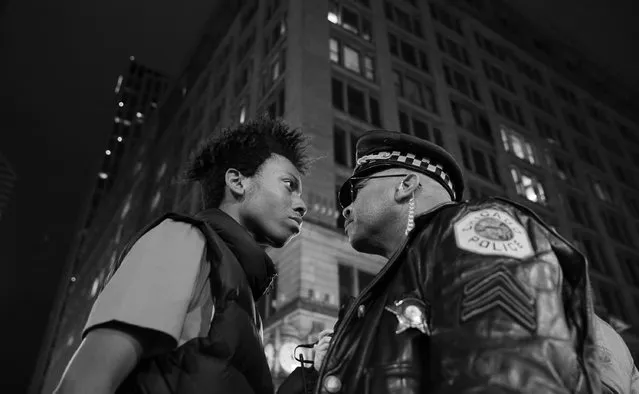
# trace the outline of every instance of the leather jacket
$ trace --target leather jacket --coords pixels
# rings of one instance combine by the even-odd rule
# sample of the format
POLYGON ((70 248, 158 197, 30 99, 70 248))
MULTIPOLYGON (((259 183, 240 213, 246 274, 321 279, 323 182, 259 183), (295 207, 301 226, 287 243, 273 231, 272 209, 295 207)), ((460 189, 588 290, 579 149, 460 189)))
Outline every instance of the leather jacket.
POLYGON ((593 310, 586 259, 562 237, 543 223, 531 210, 505 199, 491 198, 486 200, 445 204, 417 217, 414 229, 366 289, 355 299, 339 322, 319 374, 314 392, 377 394, 402 393, 601 393, 601 384, 595 361, 593 310))

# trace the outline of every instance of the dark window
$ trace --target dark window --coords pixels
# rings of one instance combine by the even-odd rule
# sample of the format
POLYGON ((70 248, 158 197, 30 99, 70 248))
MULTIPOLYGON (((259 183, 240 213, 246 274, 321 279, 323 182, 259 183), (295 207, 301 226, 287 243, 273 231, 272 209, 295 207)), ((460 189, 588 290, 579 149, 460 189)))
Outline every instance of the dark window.
POLYGON ((460 140, 460 146, 462 153, 462 160, 466 168, 482 176, 496 184, 501 184, 501 182, 494 157, 492 155, 470 146, 464 140, 460 140))
POLYGON ((444 147, 444 142, 441 130, 437 128, 433 128, 433 130, 434 142, 438 145, 442 147, 444 147))
POLYGON ((349 114, 364 121, 368 121, 366 114, 365 96, 363 92, 347 84, 347 88, 348 110, 349 114))
POLYGON ((358 30, 359 23, 359 15, 345 7, 342 7, 342 27, 346 30, 358 35, 359 29, 358 30))
POLYGON ((402 56, 403 60, 410 64, 415 66, 417 67, 419 66, 415 52, 415 51, 414 47, 410 44, 402 40, 401 43, 401 48, 402 56))
POLYGON ((390 53, 396 56, 399 56, 399 45, 397 37, 389 33, 388 37, 389 41, 390 53))
POLYGON ((333 106, 338 109, 344 111, 343 88, 343 83, 336 79, 332 79, 332 98, 333 106))
POLYGON ((471 149, 473 160, 475 164, 475 171, 476 173, 489 179, 491 178, 488 168, 484 160, 484 154, 480 151, 475 149, 471 149))
POLYGON ((413 131, 414 135, 420 138, 425 140, 429 140, 430 138, 427 124, 419 120, 413 118, 413 131))
POLYGON ((333 139, 334 152, 334 156, 335 162, 341 165, 346 166, 350 166, 349 159, 347 148, 347 136, 344 130, 336 126, 335 126, 333 130, 333 134, 334 140, 333 139))
POLYGON ((370 118, 371 118, 370 122, 374 125, 380 127, 382 127, 378 100, 372 97, 369 97, 370 118))
POLYGON ((587 227, 592 227, 591 215, 588 208, 587 204, 570 195, 566 196, 568 204, 567 205, 569 215, 571 219, 587 227))
POLYGON ((489 122, 486 116, 478 110, 470 108, 472 107, 465 105, 450 99, 450 103, 454 118, 457 125, 471 132, 486 141, 493 142, 492 130, 491 130, 489 122))
POLYGON ((410 128, 408 115, 405 113, 400 111, 399 114, 400 131, 404 133, 409 133, 410 128))

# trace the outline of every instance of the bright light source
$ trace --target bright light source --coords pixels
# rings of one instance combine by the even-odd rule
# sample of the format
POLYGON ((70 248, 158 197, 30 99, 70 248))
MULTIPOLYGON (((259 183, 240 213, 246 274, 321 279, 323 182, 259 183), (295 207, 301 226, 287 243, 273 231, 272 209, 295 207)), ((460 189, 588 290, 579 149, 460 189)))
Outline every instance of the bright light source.
POLYGON ((124 139, 120 136, 118 136, 117 139, 118 142, 122 142, 123 140, 124 139))
POLYGON ((131 124, 131 122, 129 120, 125 119, 124 118, 123 123, 125 126, 130 126, 131 124))
POLYGON ((70 279, 71 282, 76 282, 76 277, 74 276, 73 275, 70 279))
POLYGON ((107 150, 105 151, 106 155, 111 155, 111 151, 109 150, 107 150))
POLYGON ((124 105, 124 104, 121 100, 118 104, 119 107, 123 107, 124 105))
POLYGON ((137 118, 141 118, 145 116, 140 112, 137 112, 136 115, 137 118))
POLYGON ((116 95, 119 91, 120 90, 123 79, 123 77, 121 74, 118 78, 117 83, 115 89, 115 90, 116 95))
POLYGON ((108 178, 108 174, 104 173, 105 172, 100 172, 98 175, 100 179, 106 179, 108 178))
POLYGON ((130 58, 130 61, 134 61, 135 59, 135 57, 134 56, 130 56, 129 60, 130 58))
POLYGON ((92 299, 97 293, 99 286, 100 282, 98 278, 96 278, 93 283, 92 285, 91 294, 92 299))
POLYGON ((115 117, 114 119, 115 123, 119 123, 121 122, 121 118, 119 117, 115 117))
POLYGON ((328 15, 328 20, 333 23, 336 24, 339 22, 339 18, 338 17, 335 13, 331 12, 329 12, 328 15))
POLYGON ((240 110, 240 117, 239 121, 242 125, 245 122, 246 118, 246 107, 242 106, 240 110))

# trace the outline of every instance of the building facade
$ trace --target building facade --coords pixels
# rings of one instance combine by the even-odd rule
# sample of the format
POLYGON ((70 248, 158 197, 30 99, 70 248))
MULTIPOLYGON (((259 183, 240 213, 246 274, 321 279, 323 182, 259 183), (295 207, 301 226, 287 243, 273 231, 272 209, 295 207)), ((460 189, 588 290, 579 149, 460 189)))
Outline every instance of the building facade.
POLYGON ((114 270, 118 254, 128 240, 145 223, 167 210, 192 213, 200 209, 199 189, 178 180, 185 163, 200 141, 219 127, 236 124, 263 112, 283 117, 293 126, 302 128, 312 139, 312 154, 321 157, 304 180, 304 197, 309 209, 302 233, 284 248, 269 252, 280 272, 276 288, 259 303, 265 322, 265 352, 277 383, 297 366, 291 355, 296 344, 315 340, 318 332, 335 324, 339 306, 346 297, 359 294, 385 262, 382 258, 362 255, 349 248, 335 194, 353 168, 355 139, 372 128, 396 129, 439 144, 451 152, 465 168, 469 198, 503 195, 529 206, 588 256, 599 313, 613 322, 636 353, 639 322, 639 250, 632 241, 639 236, 639 191, 633 183, 639 164, 639 129, 635 123, 596 98, 604 96, 564 71, 489 23, 495 11, 471 0, 453 4, 438 1, 330 0, 263 0, 219 3, 180 80, 173 85, 146 126, 139 147, 127 153, 111 195, 97 213, 81 257, 87 263, 69 273, 64 312, 54 318, 57 326, 51 345, 43 350, 43 365, 35 392, 50 392, 79 343, 80 334, 94 300, 114 270))

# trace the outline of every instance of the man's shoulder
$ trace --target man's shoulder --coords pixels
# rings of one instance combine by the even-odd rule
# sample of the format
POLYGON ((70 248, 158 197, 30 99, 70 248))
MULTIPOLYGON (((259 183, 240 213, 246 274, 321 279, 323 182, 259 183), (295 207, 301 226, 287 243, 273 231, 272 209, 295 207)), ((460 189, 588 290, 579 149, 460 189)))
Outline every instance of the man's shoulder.
POLYGON ((173 212, 168 212, 154 219, 141 229, 130 241, 130 246, 139 242, 143 239, 145 240, 154 239, 165 239, 169 241, 178 241, 182 239, 194 237, 204 239, 204 234, 201 221, 191 216, 173 212))

